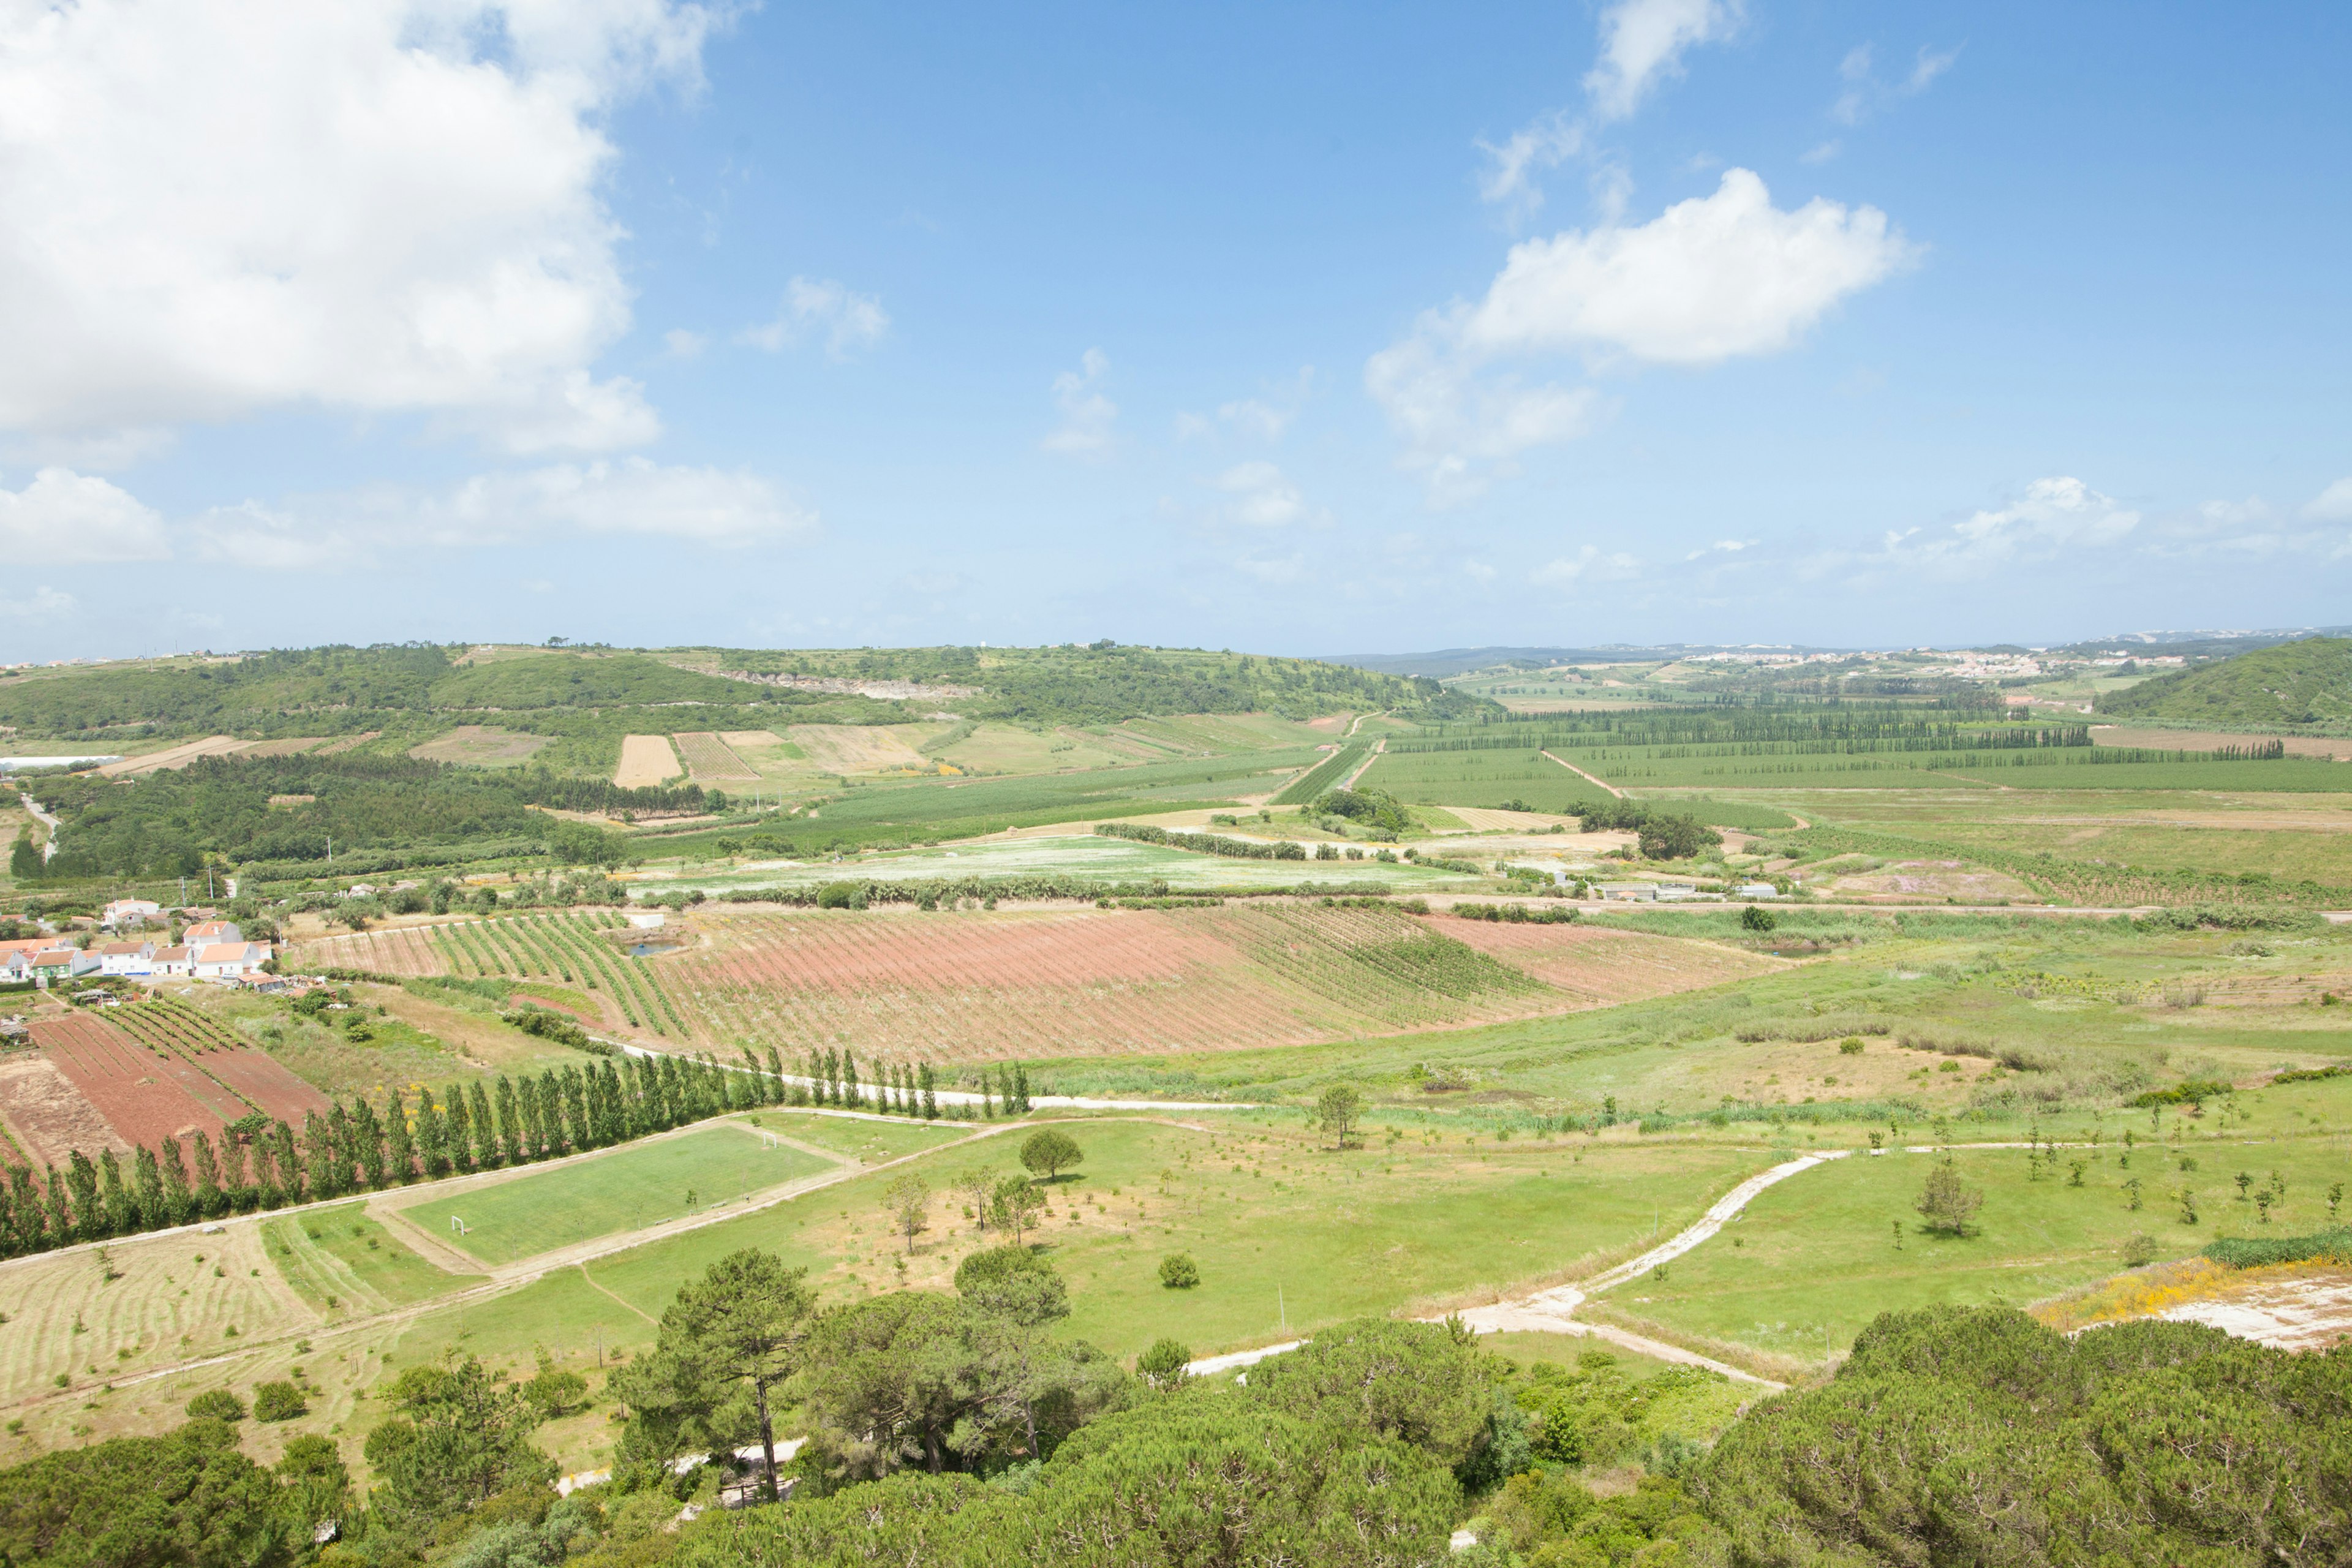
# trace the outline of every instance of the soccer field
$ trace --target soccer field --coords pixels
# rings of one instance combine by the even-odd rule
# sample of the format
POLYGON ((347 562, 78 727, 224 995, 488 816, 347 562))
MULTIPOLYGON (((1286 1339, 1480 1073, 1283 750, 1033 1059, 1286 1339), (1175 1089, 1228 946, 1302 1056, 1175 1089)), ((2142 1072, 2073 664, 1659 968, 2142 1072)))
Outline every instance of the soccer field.
POLYGON ((501 1263, 739 1201, 751 1193, 827 1169, 827 1162, 791 1147, 763 1147, 757 1131, 726 1121, 688 1134, 467 1193, 451 1194, 408 1206, 402 1214, 452 1247, 488 1264, 501 1263))

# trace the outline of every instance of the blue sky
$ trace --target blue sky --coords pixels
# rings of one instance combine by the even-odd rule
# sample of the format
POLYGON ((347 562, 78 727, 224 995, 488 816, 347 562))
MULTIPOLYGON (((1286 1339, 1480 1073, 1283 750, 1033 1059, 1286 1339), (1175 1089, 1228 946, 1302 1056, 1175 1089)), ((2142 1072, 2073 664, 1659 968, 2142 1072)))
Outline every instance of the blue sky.
POLYGON ((1774 0, 1617 0, 1605 5, 694 8, 657 0, 399 0, 274 14, 226 0, 0 4, 0 659, 414 637, 812 646, 1111 638, 1301 653, 1659 640, 1893 644, 2056 639, 2126 629, 2338 624, 2352 603, 2352 194, 2344 7, 1869 6, 1774 0))

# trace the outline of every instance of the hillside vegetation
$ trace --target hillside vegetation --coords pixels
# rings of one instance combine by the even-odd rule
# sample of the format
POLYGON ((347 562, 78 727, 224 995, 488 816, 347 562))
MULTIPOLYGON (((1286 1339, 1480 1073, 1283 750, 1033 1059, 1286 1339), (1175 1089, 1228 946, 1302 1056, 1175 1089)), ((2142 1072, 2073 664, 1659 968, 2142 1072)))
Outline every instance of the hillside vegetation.
POLYGON ((2340 730, 2352 725, 2352 637, 2311 637, 2243 654, 2214 665, 2164 674, 2099 700, 2101 714, 2241 730, 2273 730, 2283 727, 2340 730))

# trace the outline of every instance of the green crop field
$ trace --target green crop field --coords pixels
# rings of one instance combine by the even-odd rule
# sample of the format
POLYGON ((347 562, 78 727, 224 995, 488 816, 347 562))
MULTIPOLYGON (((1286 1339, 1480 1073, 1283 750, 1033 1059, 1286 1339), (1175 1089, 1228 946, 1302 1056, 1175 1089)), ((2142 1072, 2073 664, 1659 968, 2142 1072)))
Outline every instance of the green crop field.
POLYGON ((1402 753, 1392 751, 1377 758, 1360 782, 1366 787, 1385 791, 1408 803, 1496 808, 1515 800, 1538 812, 1566 813, 1579 805, 1608 800, 1609 794, 1534 749, 1402 753))
POLYGON ((261 1227, 262 1244, 278 1272, 304 1300, 322 1314, 377 1312, 423 1300, 470 1281, 468 1277, 452 1275, 416 1254, 400 1238, 366 1214, 363 1204, 353 1203, 265 1222, 261 1227))
POLYGON ((468 1192, 436 1195, 428 1189, 421 1201, 403 1207, 402 1215, 450 1246, 492 1265, 704 1210, 827 1168, 824 1160, 789 1147, 764 1147, 753 1131, 736 1123, 722 1123, 468 1192), (462 1234, 451 1226, 453 1216, 465 1223, 462 1234))
MULTIPOLYGON (((939 1147, 971 1136, 975 1129, 964 1122, 929 1122, 787 1109, 773 1109, 751 1113, 744 1119, 747 1125, 842 1155, 861 1163, 872 1164, 939 1147)), ((802 1064, 787 1063, 788 1071, 802 1064)))

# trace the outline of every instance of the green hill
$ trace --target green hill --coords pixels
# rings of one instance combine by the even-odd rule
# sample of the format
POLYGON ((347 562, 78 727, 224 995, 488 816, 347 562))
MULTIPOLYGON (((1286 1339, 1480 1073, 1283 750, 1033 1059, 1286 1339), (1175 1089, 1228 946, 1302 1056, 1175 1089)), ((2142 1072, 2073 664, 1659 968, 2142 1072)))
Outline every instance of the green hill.
POLYGON ((2352 727, 2352 638, 2310 637, 2246 653, 2216 664, 2161 675, 2099 700, 2101 715, 2233 730, 2263 731, 2289 728, 2316 730, 2352 727))

